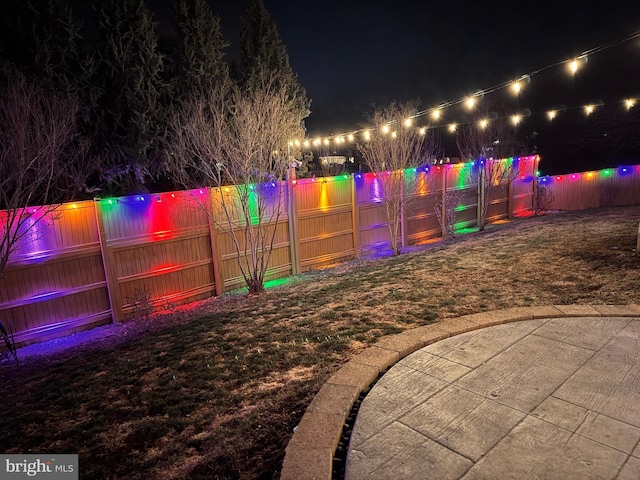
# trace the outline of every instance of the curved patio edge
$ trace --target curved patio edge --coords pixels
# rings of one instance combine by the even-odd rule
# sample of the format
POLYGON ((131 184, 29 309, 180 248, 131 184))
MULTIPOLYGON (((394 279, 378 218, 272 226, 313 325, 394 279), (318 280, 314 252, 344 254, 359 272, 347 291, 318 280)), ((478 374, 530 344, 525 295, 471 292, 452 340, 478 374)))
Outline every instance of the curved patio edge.
POLYGON ((448 319, 385 337, 350 360, 328 379, 311 402, 287 446, 280 480, 331 480, 334 454, 340 440, 344 423, 360 393, 376 380, 379 374, 406 356, 426 346, 449 337, 491 326, 520 321, 544 318, 589 317, 640 317, 640 305, 577 305, 573 304, 532 307, 518 307, 479 313, 448 319))

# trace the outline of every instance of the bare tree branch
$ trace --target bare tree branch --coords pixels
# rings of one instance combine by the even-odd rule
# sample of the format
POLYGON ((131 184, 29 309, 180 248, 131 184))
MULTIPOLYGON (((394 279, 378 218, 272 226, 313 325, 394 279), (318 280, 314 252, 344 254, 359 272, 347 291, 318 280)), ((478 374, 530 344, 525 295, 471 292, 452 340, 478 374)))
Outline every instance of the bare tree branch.
POLYGON ((417 177, 406 178, 404 170, 426 163, 433 156, 438 154, 439 144, 435 138, 429 140, 430 153, 426 153, 424 149, 427 133, 426 129, 417 129, 411 120, 417 109, 417 102, 410 102, 402 105, 394 103, 384 109, 377 109, 372 116, 373 132, 368 141, 358 146, 365 164, 374 172, 378 172, 374 181, 378 182, 382 195, 391 248, 395 255, 400 254, 403 245, 399 245, 402 215, 406 210, 408 201, 417 197, 405 194, 415 191, 415 186, 410 183, 417 177))
POLYGON ((208 97, 185 104, 172 120, 173 142, 169 170, 179 183, 188 187, 205 184, 214 187, 212 220, 232 241, 235 247, 237 262, 250 293, 260 293, 264 288, 264 282, 272 252, 279 219, 286 211, 287 190, 281 185, 290 163, 290 140, 303 137, 302 118, 293 111, 285 90, 278 87, 274 78, 265 73, 260 88, 242 91, 225 89, 213 90, 208 97))

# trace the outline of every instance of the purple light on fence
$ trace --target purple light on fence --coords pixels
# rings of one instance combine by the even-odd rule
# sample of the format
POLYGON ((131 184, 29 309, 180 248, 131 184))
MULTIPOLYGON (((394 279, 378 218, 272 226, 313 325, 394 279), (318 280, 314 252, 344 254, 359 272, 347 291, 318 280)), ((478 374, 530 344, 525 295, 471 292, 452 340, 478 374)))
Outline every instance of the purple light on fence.
POLYGON ((571 179, 577 179, 578 177, 578 175, 576 174, 572 174, 571 177, 571 179))
POLYGON ((356 179, 361 179, 362 177, 363 176, 359 173, 356 173, 355 176, 356 179))
POLYGON ((382 194, 379 182, 379 180, 376 176, 373 181, 373 199, 372 197, 373 202, 378 203, 382 202, 382 194))

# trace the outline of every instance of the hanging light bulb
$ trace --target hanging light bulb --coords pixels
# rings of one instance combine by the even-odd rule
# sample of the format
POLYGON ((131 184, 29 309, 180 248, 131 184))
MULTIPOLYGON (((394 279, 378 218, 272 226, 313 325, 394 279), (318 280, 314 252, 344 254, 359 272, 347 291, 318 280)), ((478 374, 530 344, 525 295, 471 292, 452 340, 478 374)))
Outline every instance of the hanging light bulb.
POLYGON ((354 140, 354 136, 353 134, 349 134, 348 136, 348 140, 349 142, 353 142, 354 140))
POLYGON ((414 119, 408 118, 404 120, 404 126, 408 128, 412 125, 414 119))
POLYGON ((478 124, 479 128, 484 130, 488 125, 488 121, 487 119, 483 119, 478 122, 478 124))
POLYGON ((441 114, 441 110, 440 109, 436 109, 431 112, 431 115, 434 120, 438 120, 440 118, 441 114))
POLYGON ((517 95, 520 93, 521 89, 521 85, 519 81, 514 81, 512 85, 512 89, 515 94, 517 95))
POLYGON ((627 109, 628 110, 635 106, 636 100, 632 98, 630 98, 625 100, 625 105, 627 109))
POLYGON ((395 138, 393 139, 397 138, 397 132, 395 131, 394 130, 391 134, 392 138, 395 138))
POLYGON ((586 105, 584 108, 586 115, 591 115, 594 111, 595 107, 594 106, 590 104, 591 105, 586 105))
POLYGON ((550 121, 551 120, 555 119, 557 115, 557 111, 555 110, 549 110, 547 113, 547 117, 550 121))
POLYGON ((474 108, 475 104, 475 99, 471 97, 469 97, 465 99, 464 103, 467 109, 471 110, 474 108))
POLYGON ((388 124, 386 124, 381 127, 381 130, 384 135, 385 134, 389 133, 390 128, 388 124))
POLYGON ((364 133, 364 139, 365 141, 369 141, 370 139, 370 132, 369 130, 365 130, 364 133))
POLYGON ((453 123, 448 126, 448 130, 453 133, 454 132, 456 131, 457 127, 457 125, 453 123))
POLYGON ((426 133, 427 127, 423 127, 419 129, 420 136, 421 135, 425 135, 426 133))
POLYGON ((310 148, 310 142, 309 140, 305 140, 303 144, 304 146, 308 148, 309 146, 310 148))
POLYGON ((568 63, 568 67, 571 73, 574 74, 576 73, 579 67, 579 64, 577 59, 574 59, 568 63))
POLYGON ((511 117, 511 119, 512 123, 517 126, 521 121, 522 117, 519 115, 516 114, 511 117))

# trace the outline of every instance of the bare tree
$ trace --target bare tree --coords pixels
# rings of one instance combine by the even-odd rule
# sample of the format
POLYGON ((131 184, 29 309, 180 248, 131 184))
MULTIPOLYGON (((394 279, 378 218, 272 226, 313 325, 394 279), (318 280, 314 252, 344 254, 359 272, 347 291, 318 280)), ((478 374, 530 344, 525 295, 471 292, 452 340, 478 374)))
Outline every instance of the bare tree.
POLYGON ((287 190, 281 185, 290 164, 289 140, 303 137, 302 118, 292 110, 285 91, 267 78, 259 88, 247 90, 234 89, 226 96, 223 89, 213 90, 208 98, 195 100, 185 105, 173 118, 172 125, 174 139, 169 170, 179 184, 189 187, 204 183, 212 187, 213 212, 208 211, 212 220, 232 241, 236 251, 237 262, 250 294, 262 293, 276 233, 278 221, 286 209, 287 190))
MULTIPOLYGON (((4 276, 7 264, 17 251, 37 236, 38 224, 53 219, 60 203, 71 198, 77 187, 84 182, 80 177, 77 145, 74 141, 76 134, 77 101, 67 96, 63 96, 29 81, 13 68, 6 68, 0 93, 0 279, 4 276)), ((5 339, 13 339, 12 325, 2 325, 0 329, 5 339)))
POLYGON ((456 132, 456 141, 461 157, 475 162, 474 168, 469 169, 470 183, 478 183, 478 202, 479 206, 478 223, 479 230, 484 230, 489 206, 509 185, 517 175, 518 162, 504 160, 522 153, 524 148, 518 141, 517 129, 522 118, 518 115, 508 115, 506 106, 485 101, 475 108, 464 125, 460 126, 456 132))
POLYGON ((373 126, 373 132, 368 141, 358 146, 363 158, 364 163, 373 171, 378 173, 376 179, 380 187, 391 247, 394 255, 399 255, 405 239, 401 234, 402 216, 406 209, 408 197, 405 193, 406 184, 405 170, 420 165, 425 159, 423 149, 426 131, 415 127, 412 119, 416 112, 417 103, 413 102, 405 104, 399 104, 393 103, 385 108, 374 111, 371 119, 373 126), (399 236, 401 240, 399 245, 399 236))

